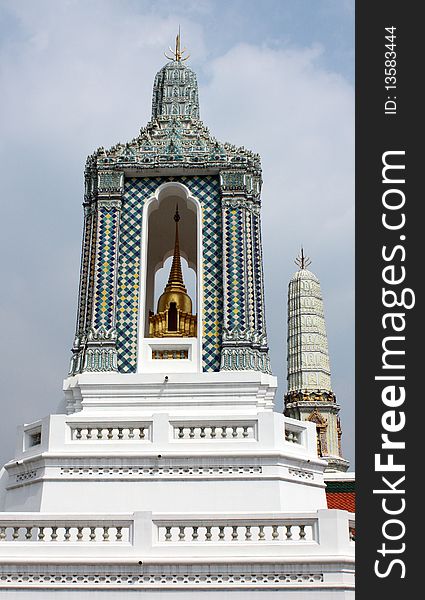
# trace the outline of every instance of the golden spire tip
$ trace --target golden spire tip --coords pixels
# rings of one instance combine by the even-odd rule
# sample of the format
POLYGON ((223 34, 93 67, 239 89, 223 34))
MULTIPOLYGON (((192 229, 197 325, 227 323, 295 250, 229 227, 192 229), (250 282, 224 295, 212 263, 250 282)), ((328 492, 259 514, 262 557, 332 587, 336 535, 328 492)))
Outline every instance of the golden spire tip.
POLYGON ((171 51, 172 56, 169 56, 165 53, 166 58, 178 62, 182 62, 188 59, 191 55, 187 55, 186 57, 182 56, 187 52, 186 48, 181 49, 181 43, 180 24, 179 26, 178 33, 176 37, 175 50, 173 50, 169 46, 170 53, 171 51))

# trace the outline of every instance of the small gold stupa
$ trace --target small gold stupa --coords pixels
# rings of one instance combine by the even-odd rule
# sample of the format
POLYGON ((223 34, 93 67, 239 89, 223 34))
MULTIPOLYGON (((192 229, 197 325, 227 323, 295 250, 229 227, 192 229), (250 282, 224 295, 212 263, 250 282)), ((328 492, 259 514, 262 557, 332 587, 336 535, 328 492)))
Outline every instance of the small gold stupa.
POLYGON ((177 206, 174 217, 175 225, 175 242, 173 259, 168 281, 163 293, 158 300, 157 314, 150 313, 149 318, 149 337, 196 337, 197 331, 197 316, 192 314, 192 301, 188 294, 184 284, 181 263, 179 240, 179 232, 178 225, 180 218, 177 206))

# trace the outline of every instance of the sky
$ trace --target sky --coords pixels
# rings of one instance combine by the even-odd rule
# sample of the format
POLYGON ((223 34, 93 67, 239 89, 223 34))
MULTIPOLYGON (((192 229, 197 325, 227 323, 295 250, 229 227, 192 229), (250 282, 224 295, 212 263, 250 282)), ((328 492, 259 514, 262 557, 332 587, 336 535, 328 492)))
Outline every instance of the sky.
POLYGON ((263 172, 262 221, 267 325, 273 373, 279 378, 276 407, 281 412, 286 385, 286 301, 288 281, 295 270, 294 259, 302 245, 312 260, 311 269, 320 279, 324 298, 333 385, 341 410, 343 454, 354 468, 354 0, 154 0, 0 0, 0 161, 2 233, 0 237, 0 316, 1 338, 0 377, 3 413, 0 434, 0 463, 13 458, 17 427, 56 411, 62 399, 62 381, 67 375, 76 319, 82 226, 83 175, 85 158, 98 147, 131 140, 150 119, 153 79, 165 62, 164 51, 173 46, 178 26, 191 57, 187 64, 198 74, 201 117, 215 137, 250 149, 261 154, 263 172))

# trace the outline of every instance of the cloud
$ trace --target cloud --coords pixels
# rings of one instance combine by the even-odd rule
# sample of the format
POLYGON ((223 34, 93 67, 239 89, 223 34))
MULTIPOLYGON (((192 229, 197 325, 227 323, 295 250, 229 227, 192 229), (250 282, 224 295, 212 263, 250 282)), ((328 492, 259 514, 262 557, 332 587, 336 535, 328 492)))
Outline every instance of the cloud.
MULTIPOLYGON (((71 143, 75 150, 82 154, 90 152, 99 145, 112 145, 119 139, 134 136, 150 112, 152 68, 160 67, 164 61, 163 51, 174 38, 179 24, 176 16, 160 18, 149 13, 139 14, 132 11, 120 11, 117 3, 92 1, 86 3, 76 2, 44 3, 45 9, 40 11, 40 3, 13 4, 15 18, 19 21, 20 39, 13 40, 4 51, 2 69, 5 86, 2 101, 4 109, 11 118, 4 122, 5 134, 14 136, 37 135, 40 141, 51 144, 71 143)), ((183 24, 190 37, 193 49, 199 57, 204 54, 201 27, 185 20, 183 24)))
MULTIPOLYGON (((206 41, 211 2, 204 2, 199 10, 189 6, 181 15, 151 8, 150 2, 73 2, 5 2, 0 62, 1 122, 0 162, 3 197, 2 208, 4 226, 0 250, 2 277, 6 283, 0 302, 1 331, 7 343, 2 356, 3 402, 9 410, 8 425, 32 420, 53 411, 61 399, 61 380, 66 374, 75 324, 82 221, 83 168, 86 156, 96 148, 133 138, 149 119, 153 77, 165 61, 163 52, 174 38, 179 23, 191 45, 192 66, 199 74, 202 118, 216 137, 260 152, 263 166, 263 232, 268 326, 273 367, 281 382, 280 399, 285 390, 286 285, 295 267, 292 262, 301 242, 314 261, 312 267, 322 282, 330 342, 335 392, 342 390, 344 439, 352 438, 351 420, 353 397, 353 166, 354 138, 353 89, 343 77, 323 67, 324 46, 316 44, 306 47, 282 47, 242 43, 209 58, 206 41)), ((2 437, 0 455, 6 459, 13 454, 14 434, 9 426, 2 437)), ((352 443, 345 452, 352 457, 352 443)))

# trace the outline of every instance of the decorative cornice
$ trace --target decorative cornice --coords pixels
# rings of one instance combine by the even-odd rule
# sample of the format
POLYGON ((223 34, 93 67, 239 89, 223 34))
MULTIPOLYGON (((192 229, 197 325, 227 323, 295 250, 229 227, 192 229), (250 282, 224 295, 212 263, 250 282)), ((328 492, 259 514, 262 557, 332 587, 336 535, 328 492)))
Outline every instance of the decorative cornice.
MULTIPOLYGON (((93 169, 106 170, 110 172, 120 169, 146 169, 150 170, 161 168, 201 168, 217 170, 231 169, 234 176, 236 170, 251 171, 251 176, 244 181, 243 190, 251 188, 253 194, 258 194, 261 171, 260 156, 244 148, 220 142, 210 134, 209 130, 198 118, 169 116, 160 116, 148 123, 140 132, 139 136, 127 143, 119 143, 107 150, 101 147, 86 160, 86 173, 90 173, 93 169)), ((225 186, 230 185, 230 178, 225 186)))
POLYGON ((223 338, 222 336, 223 347, 230 346, 244 347, 247 346, 267 351, 268 349, 267 337, 265 333, 247 329, 243 329, 237 326, 232 329, 223 328, 223 338))
POLYGON ((240 588, 245 590, 251 588, 305 588, 310 589, 312 585, 320 587, 324 581, 323 570, 311 568, 307 571, 299 564, 284 565, 248 564, 245 568, 241 561, 229 571, 228 564, 221 564, 206 563, 202 569, 199 565, 183 564, 171 560, 165 571, 162 564, 147 564, 142 567, 118 564, 77 565, 73 564, 56 566, 53 560, 50 565, 24 565, 20 562, 4 565, 0 572, 0 588, 76 589, 121 589, 123 593, 129 589, 139 589, 148 588, 161 589, 165 586, 172 589, 199 589, 200 593, 206 589, 240 588))
POLYGON ((336 397, 334 393, 330 391, 325 390, 309 391, 294 390, 289 392, 285 396, 285 405, 291 403, 315 403, 319 402, 328 403, 336 403, 336 397))
POLYGON ((325 403, 305 402, 299 403, 295 402, 285 404, 285 412, 286 416, 291 416, 295 418, 301 418, 297 415, 306 415, 316 408, 324 413, 329 414, 338 415, 340 410, 340 404, 325 403))
POLYGON ((257 202, 250 198, 243 197, 223 196, 222 199, 222 205, 224 209, 228 209, 243 208, 248 210, 256 215, 260 215, 260 203, 258 198, 257 202))
POLYGON ((339 456, 327 455, 322 456, 327 461, 328 465, 324 472, 331 472, 335 471, 342 472, 346 472, 349 467, 349 461, 339 456))
POLYGON ((87 349, 85 352, 84 359, 83 371, 88 372, 105 372, 116 371, 118 370, 117 363, 117 352, 115 348, 92 347, 87 349))
POLYGON ((99 208, 105 208, 110 209, 115 208, 113 209, 121 210, 122 206, 122 198, 120 197, 113 197, 109 196, 107 197, 103 196, 103 197, 99 196, 97 204, 99 208))
POLYGON ((269 357, 267 351, 263 351, 249 347, 223 347, 221 354, 221 360, 220 371, 230 371, 253 370, 260 371, 267 374, 271 374, 271 367, 269 357))
POLYGON ((88 334, 87 339, 88 345, 92 344, 96 345, 98 344, 102 345, 111 344, 115 344, 117 336, 116 329, 112 328, 109 330, 105 330, 104 328, 94 329, 96 328, 91 328, 88 334))
POLYGON ((107 331, 103 328, 97 329, 91 328, 87 334, 75 337, 72 349, 73 357, 72 355, 69 373, 74 374, 83 372, 114 371, 118 371, 117 362, 116 340, 117 336, 116 329, 113 328, 107 331))
POLYGON ((110 194, 112 193, 121 195, 123 191, 124 187, 124 176, 123 172, 111 170, 102 170, 98 172, 98 183, 97 190, 99 194, 105 193, 110 194))

